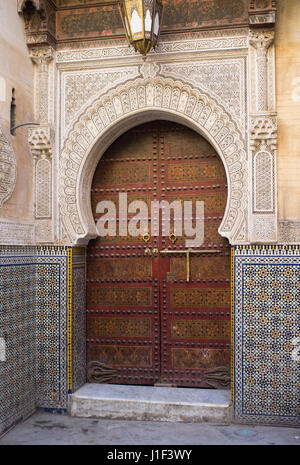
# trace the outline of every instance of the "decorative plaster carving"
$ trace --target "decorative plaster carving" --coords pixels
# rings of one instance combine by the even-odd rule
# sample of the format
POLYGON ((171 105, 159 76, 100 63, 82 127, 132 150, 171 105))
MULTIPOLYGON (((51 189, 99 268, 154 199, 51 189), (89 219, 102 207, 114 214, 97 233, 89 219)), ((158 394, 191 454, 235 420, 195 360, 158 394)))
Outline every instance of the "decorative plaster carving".
POLYGON ((40 244, 44 243, 51 243, 53 240, 52 224, 51 220, 44 219, 42 220, 37 220, 35 223, 35 239, 36 243, 40 244))
POLYGON ((35 116, 37 120, 41 123, 48 124, 49 120, 49 75, 49 66, 52 61, 54 57, 54 51, 52 47, 48 45, 30 49, 30 57, 37 67, 36 81, 35 86, 36 91, 35 106, 35 116))
MULTIPOLYGON (((51 129, 47 126, 41 126, 37 128, 31 128, 29 131, 29 139, 28 139, 32 154, 35 160, 35 218, 51 218, 52 190, 52 165, 51 161, 52 157, 51 138, 51 129)), ((39 229, 39 237, 41 234, 42 229, 39 229)))
MULTIPOLYGON (((159 45, 155 49, 148 53, 148 57, 157 56, 164 54, 172 54, 209 51, 236 50, 247 50, 248 46, 248 37, 244 35, 242 36, 204 38, 191 40, 177 41, 160 41, 159 45)), ((84 61, 86 62, 101 59, 106 59, 119 57, 123 58, 132 56, 136 57, 136 53, 133 48, 125 45, 102 47, 97 48, 66 50, 59 50, 57 53, 57 64, 80 62, 84 61)))
POLYGON ((251 115, 250 120, 250 146, 252 153, 252 192, 253 192, 251 225, 250 230, 250 240, 254 242, 264 242, 268 243, 277 241, 277 215, 276 200, 277 196, 276 187, 276 158, 277 136, 277 117, 273 114, 266 114, 262 115, 251 115))
POLYGON ((54 56, 54 48, 48 45, 42 45, 44 46, 35 47, 30 49, 30 57, 36 65, 47 65, 53 60, 54 56))
POLYGON ((27 224, 17 223, 7 220, 0 220, 0 243, 3 245, 34 245, 34 224, 27 224))
POLYGON ((35 218, 51 218, 51 186, 52 176, 51 163, 47 158, 42 158, 37 160, 35 170, 36 181, 35 196, 35 218))
POLYGON ((272 154, 266 151, 261 150, 255 154, 253 162, 254 168, 254 212, 274 212, 274 181, 273 183, 274 175, 273 171, 274 169, 273 157, 272 154))
POLYGON ((103 70, 95 70, 71 72, 64 72, 62 76, 62 134, 68 128, 73 119, 79 111, 88 106, 93 98, 100 95, 117 84, 138 76, 138 66, 133 66, 131 67, 125 67, 117 70, 112 68, 103 70))
POLYGON ((286 219, 288 220, 279 220, 279 243, 286 244, 300 244, 300 221, 298 220, 292 220, 286 219))
POLYGON ((263 142, 269 146, 270 150, 275 150, 277 145, 277 118, 276 114, 263 114, 258 115, 250 115, 250 132, 251 138, 250 145, 252 150, 255 150, 263 142))
POLYGON ((0 210, 2 207, 4 202, 8 200, 12 194, 14 190, 16 182, 16 175, 17 167, 16 158, 12 146, 0 126, 0 210))
POLYGON ((35 197, 34 212, 36 221, 36 239, 38 243, 50 243, 52 240, 52 227, 49 221, 52 215, 52 155, 54 143, 54 139, 53 132, 50 126, 51 114, 53 114, 53 100, 51 97, 51 64, 54 58, 54 49, 48 45, 42 45, 30 49, 30 57, 36 66, 35 85, 35 118, 42 124, 38 127, 34 127, 29 130, 29 136, 28 140, 35 163, 35 197))
POLYGON ((274 41, 275 34, 273 30, 256 30, 250 32, 250 43, 256 50, 256 80, 257 112, 264 112, 268 110, 268 75, 267 71, 268 67, 268 60, 267 56, 268 50, 271 45, 274 41))
POLYGON ((158 64, 151 62, 144 62, 142 66, 141 64, 140 71, 141 74, 145 79, 150 78, 154 78, 158 73, 159 75, 160 67, 158 64))
MULTIPOLYGON (((203 61, 191 64, 187 63, 165 64, 160 65, 155 62, 146 62, 141 65, 139 70, 144 79, 153 78, 158 74, 179 79, 184 78, 194 85, 205 89, 213 94, 220 104, 227 105, 227 109, 235 115, 241 130, 245 128, 246 113, 245 102, 245 63, 243 58, 229 59, 203 61)), ((130 67, 121 67, 116 70, 112 68, 105 68, 105 70, 99 70, 63 71, 62 76, 62 137, 78 113, 91 104, 92 99, 99 96, 117 84, 138 76, 138 69, 136 65, 130 67)))
POLYGON ((252 152, 253 174, 253 212, 258 213, 262 212, 267 213, 276 213, 275 205, 276 201, 275 165, 277 140, 277 120, 276 115, 252 115, 250 119, 250 145, 252 152))
POLYGON ((29 128, 29 136, 28 140, 31 150, 33 157, 36 158, 44 157, 50 159, 52 158, 51 137, 51 131, 49 126, 45 125, 44 126, 40 126, 36 128, 29 128))
POLYGON ((161 65, 161 74, 165 76, 170 76, 174 78, 184 79, 190 82, 197 87, 204 88, 218 99, 219 103, 226 105, 228 110, 235 115, 237 120, 243 131, 245 127, 245 118, 246 114, 245 101, 245 63, 243 58, 231 59, 223 59, 206 60, 198 62, 188 63, 165 64, 161 65))
POLYGON ((203 134, 213 145, 221 156, 227 173, 229 194, 226 211, 219 232, 233 243, 244 219, 244 212, 247 208, 248 196, 247 180, 248 176, 245 143, 231 115, 222 108, 209 94, 179 80, 157 76, 146 79, 136 78, 111 90, 105 95, 94 101, 74 125, 65 143, 61 156, 61 174, 60 189, 61 223, 66 235, 70 238, 73 244, 85 243, 97 234, 91 211, 88 194, 94 171, 102 153, 118 135, 138 123, 159 117, 166 117, 187 125, 203 134), (97 154, 92 150, 98 146, 97 154))
POLYGON ((258 243, 270 243, 277 242, 277 218, 272 215, 256 215, 253 216, 250 228, 250 234, 251 242, 258 243))

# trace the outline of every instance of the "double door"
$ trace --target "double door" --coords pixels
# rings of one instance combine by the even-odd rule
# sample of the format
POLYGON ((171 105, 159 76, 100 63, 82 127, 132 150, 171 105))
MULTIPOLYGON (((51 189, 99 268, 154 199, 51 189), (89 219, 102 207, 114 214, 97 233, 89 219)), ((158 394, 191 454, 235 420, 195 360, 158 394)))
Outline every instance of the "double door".
POLYGON ((222 162, 214 149, 203 137, 191 130, 178 124, 162 121, 156 121, 136 127, 124 134, 108 149, 99 163, 94 176, 91 195, 92 208, 96 224, 106 215, 107 223, 102 223, 103 228, 109 225, 111 235, 101 236, 89 243, 87 254, 87 353, 88 381, 121 384, 164 385, 212 388, 225 388, 229 386, 230 358, 230 250, 228 242, 217 233, 224 213, 227 197, 226 177, 222 162), (203 221, 205 234, 194 245, 188 242, 192 237, 186 223, 196 232, 203 221), (110 211, 98 207, 106 201, 116 207, 110 211), (171 208, 169 218, 168 205, 182 205, 182 210, 171 208), (180 231, 180 214, 182 219, 180 231))

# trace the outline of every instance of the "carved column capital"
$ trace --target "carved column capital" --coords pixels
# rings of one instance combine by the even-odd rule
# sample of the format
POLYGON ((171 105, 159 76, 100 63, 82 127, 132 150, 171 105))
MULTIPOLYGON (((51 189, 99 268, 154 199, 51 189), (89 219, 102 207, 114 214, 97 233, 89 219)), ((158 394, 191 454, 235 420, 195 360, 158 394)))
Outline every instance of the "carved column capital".
POLYGON ((54 50, 52 46, 48 45, 42 45, 44 46, 34 47, 30 48, 29 53, 31 59, 35 64, 40 66, 44 65, 48 66, 54 58, 54 50))
POLYGON ((258 56, 266 56, 267 52, 269 48, 273 42, 275 37, 275 33, 274 30, 256 30, 250 32, 250 44, 256 48, 258 56))

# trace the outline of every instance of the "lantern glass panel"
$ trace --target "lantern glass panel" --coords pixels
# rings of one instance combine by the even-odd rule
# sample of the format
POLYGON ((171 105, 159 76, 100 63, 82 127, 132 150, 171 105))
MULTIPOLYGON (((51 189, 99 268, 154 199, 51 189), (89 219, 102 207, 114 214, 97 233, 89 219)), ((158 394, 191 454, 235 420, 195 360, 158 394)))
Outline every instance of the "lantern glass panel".
POLYGON ((143 20, 142 22, 143 14, 143 7, 142 0, 126 0, 125 5, 126 13, 130 27, 130 31, 131 41, 140 40, 143 38, 143 20))
POLYGON ((160 3, 156 2, 156 9, 154 19, 154 23, 153 30, 154 40, 157 41, 159 34, 160 30, 162 15, 162 6, 160 3))
POLYGON ((146 9, 145 22, 145 32, 151 32, 152 28, 152 19, 151 14, 149 9, 146 9))
POLYGON ((153 8, 153 4, 154 0, 144 0, 144 15, 145 29, 145 33, 147 32, 150 34, 147 34, 147 38, 149 38, 152 30, 152 24, 153 8))
POLYGON ((137 34, 142 32, 143 29, 142 20, 138 14, 137 10, 134 9, 132 13, 131 19, 130 22, 131 28, 133 35, 137 34))

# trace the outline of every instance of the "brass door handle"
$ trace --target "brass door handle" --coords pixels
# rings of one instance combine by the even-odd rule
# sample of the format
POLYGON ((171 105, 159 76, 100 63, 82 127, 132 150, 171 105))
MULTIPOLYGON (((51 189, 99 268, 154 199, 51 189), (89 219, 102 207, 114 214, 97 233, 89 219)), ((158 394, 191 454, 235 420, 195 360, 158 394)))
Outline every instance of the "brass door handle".
POLYGON ((180 250, 171 250, 165 249, 160 251, 160 254, 196 254, 215 253, 219 253, 222 251, 220 250, 210 250, 212 249, 207 250, 201 249, 203 250, 186 249, 180 250))
POLYGON ((186 260, 187 272, 186 281, 190 283, 190 254, 195 254, 214 253, 219 253, 222 251, 218 250, 195 250, 191 249, 181 250, 170 250, 164 249, 166 250, 162 250, 159 252, 163 255, 174 254, 186 254, 186 260))

